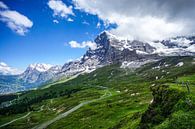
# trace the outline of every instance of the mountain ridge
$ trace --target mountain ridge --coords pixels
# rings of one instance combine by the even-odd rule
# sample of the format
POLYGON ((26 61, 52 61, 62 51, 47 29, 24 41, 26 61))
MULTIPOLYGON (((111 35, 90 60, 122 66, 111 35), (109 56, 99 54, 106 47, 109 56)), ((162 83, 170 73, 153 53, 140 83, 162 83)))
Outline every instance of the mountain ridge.
MULTIPOLYGON (((61 78, 66 77, 70 77, 72 76, 91 72, 101 67, 112 64, 121 64, 121 68, 126 68, 126 67, 135 69, 147 63, 159 60, 160 59, 165 56, 191 56, 195 55, 195 36, 191 36, 187 37, 187 36, 171 38, 166 40, 151 42, 144 42, 136 40, 131 40, 119 38, 107 31, 102 31, 94 40, 95 44, 96 42, 97 48, 95 49, 91 49, 89 48, 86 52, 80 59, 66 63, 62 66, 55 66, 47 64, 41 63, 36 64, 32 64, 21 74, 15 76, 13 80, 18 80, 15 85, 22 86, 26 89, 36 88, 40 85, 49 82, 55 81, 61 78)), ((5 86, 2 83, 0 88, 5 86)))

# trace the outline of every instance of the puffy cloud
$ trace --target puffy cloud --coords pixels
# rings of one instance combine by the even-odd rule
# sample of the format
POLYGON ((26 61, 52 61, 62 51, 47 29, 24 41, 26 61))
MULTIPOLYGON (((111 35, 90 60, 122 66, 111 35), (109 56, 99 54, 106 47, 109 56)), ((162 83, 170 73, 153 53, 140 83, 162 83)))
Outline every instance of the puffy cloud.
MULTIPOLYGON (((27 30, 33 26, 33 22, 25 16, 16 11, 9 10, 7 6, 4 3, 5 7, 4 5, 4 10, 1 10, 0 13, 0 21, 5 22, 10 29, 20 35, 25 35, 26 31, 27 32, 29 31, 27 30)), ((1 7, 3 5, 2 3, 1 7)))
POLYGON ((105 0, 73 0, 75 8, 97 16, 104 21, 105 25, 112 23, 117 24, 117 28, 110 30, 115 34, 122 37, 133 38, 145 40, 151 40, 160 39, 173 36, 180 35, 192 34, 195 30, 194 26, 195 24, 194 19, 195 21, 195 0, 187 0, 189 1, 181 0, 105 0))
POLYGON ((68 18, 67 21, 72 22, 74 21, 72 18, 68 18))
POLYGON ((101 27, 101 23, 99 21, 96 26, 96 28, 100 28, 101 27))
POLYGON ((83 21, 82 24, 86 25, 90 25, 90 23, 86 21, 83 21))
POLYGON ((74 15, 73 11, 72 10, 72 6, 68 6, 60 0, 49 0, 48 5, 53 11, 55 13, 52 15, 57 16, 64 18, 67 18, 69 14, 70 15, 74 15))
POLYGON ((85 41, 81 43, 79 43, 76 41, 70 41, 69 44, 72 48, 84 48, 88 47, 92 49, 93 50, 97 48, 97 47, 96 43, 89 41, 85 41))
POLYGON ((58 20, 54 19, 53 22, 54 23, 58 24, 60 22, 58 20))

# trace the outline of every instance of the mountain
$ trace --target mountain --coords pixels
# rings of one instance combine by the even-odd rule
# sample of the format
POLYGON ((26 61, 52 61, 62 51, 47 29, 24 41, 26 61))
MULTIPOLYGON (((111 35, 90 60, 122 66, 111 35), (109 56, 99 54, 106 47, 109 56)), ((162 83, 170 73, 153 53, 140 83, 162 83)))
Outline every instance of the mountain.
POLYGON ((45 71, 40 73, 38 78, 37 78, 36 82, 41 83, 47 82, 48 81, 52 81, 53 79, 56 80, 55 77, 57 76, 57 72, 58 74, 61 70, 62 66, 58 65, 55 65, 49 68, 49 69, 45 71))
MULTIPOLYGON (((4 91, 6 90, 1 90, 6 87, 11 87, 12 91, 18 91, 18 87, 26 90, 29 89, 36 88, 41 85, 49 82, 58 80, 64 77, 69 77, 80 74, 85 73, 89 73, 101 67, 112 64, 120 64, 122 68, 128 68, 135 69, 147 63, 157 61, 161 59, 165 56, 191 56, 195 55, 195 36, 183 36, 172 38, 167 39, 160 41, 147 42, 136 40, 131 40, 120 38, 114 35, 107 31, 104 31, 98 35, 94 40, 96 44, 97 48, 93 49, 89 48, 86 52, 80 59, 66 63, 62 66, 54 66, 46 64, 33 64, 29 65, 27 69, 21 74, 14 76, 0 77, 3 83, 0 83, 0 90, 4 91), (6 82, 6 77, 8 79, 6 82), (12 87, 17 87, 16 89, 12 87), (9 85, 5 84, 8 83, 9 85)), ((0 73, 3 68, 5 73, 10 74, 10 68, 6 64, 1 63, 0 68, 0 73)))
POLYGON ((52 80, 61 69, 61 66, 59 65, 54 65, 54 66, 49 64, 39 63, 35 64, 32 64, 27 67, 27 68, 22 74, 18 75, 18 78, 22 80, 25 84, 27 84, 31 86, 38 86, 42 84, 46 83, 52 80))
POLYGON ((67 63, 63 66, 60 74, 64 75, 62 76, 67 76, 74 75, 79 73, 88 72, 95 70, 95 69, 106 65, 118 63, 121 63, 125 61, 131 61, 142 62, 146 61, 151 60, 151 61, 159 57, 158 56, 157 54, 153 54, 153 51, 156 49, 147 43, 143 42, 141 42, 136 40, 132 41, 120 39, 115 36, 107 31, 104 31, 98 35, 94 41, 97 45, 97 48, 94 50, 90 49, 78 60, 67 63))
POLYGON ((183 36, 166 39, 167 40, 149 42, 145 42, 137 40, 131 40, 119 38, 116 36, 107 31, 104 31, 98 35, 95 39, 94 42, 96 43, 97 47, 96 49, 91 49, 87 50, 85 54, 78 60, 69 62, 64 64, 61 71, 57 74, 60 76, 70 76, 83 73, 86 72, 90 72, 96 69, 106 65, 120 63, 118 64, 122 64, 120 68, 137 68, 146 63, 156 61, 164 57, 165 56, 191 56, 195 55, 195 36, 183 36))
POLYGON ((0 62, 0 75, 14 75, 22 73, 21 72, 20 70, 10 67, 5 63, 4 62, 0 62))
POLYGON ((24 80, 24 82, 29 83, 35 83, 38 79, 40 74, 45 72, 51 68, 52 66, 53 65, 45 64, 33 64, 29 65, 25 71, 20 75, 20 78, 24 80))
POLYGON ((48 64, 44 64, 37 63, 39 64, 32 64, 28 66, 26 70, 22 73, 17 75, 1 75, 0 78, 0 94, 2 94, 14 92, 20 91, 27 90, 31 89, 36 88, 42 84, 44 84, 52 80, 61 69, 61 66, 57 65, 55 66, 48 64))

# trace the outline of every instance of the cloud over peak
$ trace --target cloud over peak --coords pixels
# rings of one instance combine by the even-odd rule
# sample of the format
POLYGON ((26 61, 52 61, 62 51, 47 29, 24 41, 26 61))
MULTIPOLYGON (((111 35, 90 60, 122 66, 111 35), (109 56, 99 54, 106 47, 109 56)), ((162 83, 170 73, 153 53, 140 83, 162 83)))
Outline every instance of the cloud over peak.
POLYGON ((165 38, 173 36, 190 34, 194 32, 195 30, 194 26, 195 24, 193 21, 195 20, 195 0, 187 0, 189 1, 181 0, 119 0, 79 0, 73 0, 76 9, 95 15, 96 15, 107 24, 112 23, 117 24, 117 27, 111 30, 111 32, 121 37, 134 38, 146 40, 152 40, 165 38))
POLYGON ((69 43, 70 47, 75 48, 84 48, 88 47, 92 49, 93 50, 97 48, 97 47, 96 43, 89 41, 85 41, 81 43, 79 43, 76 41, 70 41, 69 43))

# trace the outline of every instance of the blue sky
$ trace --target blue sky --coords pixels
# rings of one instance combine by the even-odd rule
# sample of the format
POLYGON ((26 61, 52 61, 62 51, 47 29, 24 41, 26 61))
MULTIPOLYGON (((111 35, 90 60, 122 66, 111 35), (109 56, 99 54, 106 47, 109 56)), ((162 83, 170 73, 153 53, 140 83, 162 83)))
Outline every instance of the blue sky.
POLYGON ((194 16, 195 8, 195 0, 188 0, 188 3, 184 0, 107 0, 0 0, 0 62, 4 62, 13 67, 24 69, 31 63, 39 63, 60 64, 62 65, 69 60, 78 58, 84 54, 88 47, 93 47, 95 46, 93 41, 97 34, 98 34, 104 30, 108 30, 115 35, 127 39, 133 40, 133 39, 145 41, 161 40, 172 37, 183 35, 195 35, 195 14, 194 16))
MULTIPOLYGON (((4 4, 8 6, 10 10, 14 10, 27 17, 33 22, 33 26, 26 32, 24 36, 19 35, 8 27, 7 27, 5 22, 0 22, 0 62, 4 62, 9 65, 21 69, 25 69, 29 64, 34 63, 40 63, 59 64, 63 65, 67 60, 78 58, 84 54, 87 48, 72 48, 67 44, 71 41, 74 40, 78 42, 89 41, 93 41, 96 35, 105 29, 101 20, 95 15, 88 14, 84 12, 77 10, 73 9, 74 16, 67 16, 75 21, 70 22, 65 18, 58 16, 54 16, 53 11, 48 5, 48 0, 31 0, 1 0, 4 4), (103 25, 99 27, 96 26, 99 21, 103 25), (53 20, 56 20, 60 23, 54 23, 53 20)), ((64 0, 63 2, 68 6, 72 5, 73 7, 71 0, 64 0)))

